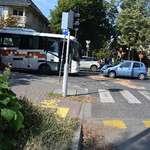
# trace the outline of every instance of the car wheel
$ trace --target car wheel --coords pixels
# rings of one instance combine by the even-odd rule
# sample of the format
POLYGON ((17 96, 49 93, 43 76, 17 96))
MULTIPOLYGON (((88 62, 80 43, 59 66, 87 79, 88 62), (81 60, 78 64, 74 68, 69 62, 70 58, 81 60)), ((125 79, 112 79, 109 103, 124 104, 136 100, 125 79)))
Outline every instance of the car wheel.
POLYGON ((91 68, 90 68, 92 72, 96 72, 97 70, 97 66, 91 66, 91 68))
POLYGON ((39 73, 45 75, 49 74, 51 69, 50 70, 50 66, 47 64, 44 64, 40 65, 39 69, 39 73))
POLYGON ((112 72, 109 72, 108 76, 111 78, 115 78, 116 75, 114 71, 110 71, 112 72))
POLYGON ((144 80, 146 78, 145 74, 141 73, 141 75, 140 73, 138 77, 140 80, 144 80))

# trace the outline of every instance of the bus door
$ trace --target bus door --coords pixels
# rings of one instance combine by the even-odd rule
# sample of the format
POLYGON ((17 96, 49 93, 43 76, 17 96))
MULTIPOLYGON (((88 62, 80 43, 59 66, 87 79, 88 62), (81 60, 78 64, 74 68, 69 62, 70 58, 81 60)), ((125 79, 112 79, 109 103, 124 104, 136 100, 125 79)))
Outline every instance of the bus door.
POLYGON ((47 53, 47 62, 51 68, 52 71, 58 71, 59 65, 59 41, 53 38, 52 40, 52 38, 48 38, 47 43, 47 51, 46 49, 47 53))

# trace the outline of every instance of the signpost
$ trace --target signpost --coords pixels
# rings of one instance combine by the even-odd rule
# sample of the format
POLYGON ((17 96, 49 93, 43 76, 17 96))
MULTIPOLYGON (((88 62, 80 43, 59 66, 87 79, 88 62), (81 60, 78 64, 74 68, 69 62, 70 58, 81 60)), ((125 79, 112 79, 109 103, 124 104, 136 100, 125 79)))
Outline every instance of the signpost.
POLYGON ((62 33, 64 34, 64 38, 62 51, 61 58, 60 68, 59 75, 59 83, 60 81, 61 71, 62 69, 63 57, 65 45, 66 34, 67 35, 69 30, 67 29, 62 29, 62 33))
POLYGON ((143 54, 139 54, 140 62, 141 62, 142 57, 143 59, 143 54))
POLYGON ((67 35, 69 30, 67 29, 62 29, 62 33, 65 35, 67 35))
POLYGON ((68 62, 69 50, 70 36, 70 32, 69 30, 68 35, 67 45, 66 56, 66 61, 64 66, 64 70, 63 81, 63 88, 62 93, 63 97, 66 97, 67 93, 67 88, 68 74, 68 62))
MULTIPOLYGON (((63 92, 63 97, 66 97, 67 93, 67 88, 68 72, 68 63, 69 47, 70 37, 70 33, 69 29, 71 30, 75 30, 73 29, 78 28, 79 24, 80 24, 79 21, 80 14, 79 13, 75 13, 71 11, 69 12, 63 12, 62 15, 62 22, 61 26, 62 32, 65 36, 64 37, 64 43, 65 45, 65 37, 68 33, 67 47, 66 54, 66 61, 64 67, 63 85, 62 94, 63 92)), ((62 66, 63 55, 63 51, 62 53, 61 64, 62 66)), ((63 50, 64 52, 64 45, 63 46, 63 50)), ((60 75, 59 76, 59 82, 60 80, 60 75)), ((60 69, 60 73, 61 73, 61 71, 60 69)), ((60 65, 60 67, 61 70, 61 67, 60 65)))

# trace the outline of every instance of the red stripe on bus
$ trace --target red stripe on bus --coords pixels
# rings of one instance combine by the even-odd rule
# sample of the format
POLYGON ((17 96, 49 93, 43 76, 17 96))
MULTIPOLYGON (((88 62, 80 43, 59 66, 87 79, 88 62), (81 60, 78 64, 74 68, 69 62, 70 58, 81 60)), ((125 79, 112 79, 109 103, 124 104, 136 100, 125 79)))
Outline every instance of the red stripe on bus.
POLYGON ((24 56, 26 58, 45 58, 46 60, 46 58, 45 54, 41 54, 40 52, 25 52, 21 51, 23 52, 16 50, 1 50, 1 54, 5 56, 24 56))

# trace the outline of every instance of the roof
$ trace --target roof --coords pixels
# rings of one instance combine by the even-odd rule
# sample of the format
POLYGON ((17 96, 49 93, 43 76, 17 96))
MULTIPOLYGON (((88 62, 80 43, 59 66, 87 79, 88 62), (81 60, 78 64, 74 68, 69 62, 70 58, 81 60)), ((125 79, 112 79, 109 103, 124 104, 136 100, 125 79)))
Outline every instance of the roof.
MULTIPOLYGON (((0 29, 0 33, 4 33, 15 34, 27 35, 40 36, 51 37, 55 38, 59 38, 64 39, 64 35, 60 34, 45 33, 36 32, 35 30, 29 29, 17 28, 9 27, 5 27, 2 29, 0 29)), ((72 40, 76 42, 77 42, 77 40, 74 36, 70 36, 70 40, 72 40)), ((68 39, 68 36, 66 36, 66 39, 68 39)))
POLYGON ((48 20, 38 7, 36 6, 32 0, 0 0, 0 5, 12 5, 21 6, 25 6, 30 7, 35 11, 44 19, 46 20, 44 21, 48 21, 48 20))

